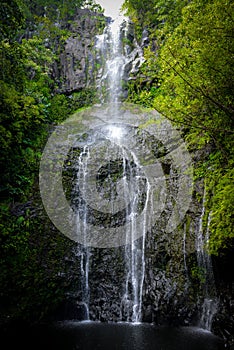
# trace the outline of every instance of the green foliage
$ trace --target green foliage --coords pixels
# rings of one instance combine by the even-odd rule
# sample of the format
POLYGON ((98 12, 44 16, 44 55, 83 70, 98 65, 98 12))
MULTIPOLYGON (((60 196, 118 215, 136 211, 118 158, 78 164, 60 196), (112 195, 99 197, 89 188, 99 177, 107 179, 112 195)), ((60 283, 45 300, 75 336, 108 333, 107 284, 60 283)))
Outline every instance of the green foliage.
POLYGON ((66 0, 22 0, 24 5, 24 12, 27 12, 27 16, 28 22, 34 23, 35 19, 39 17, 42 19, 49 19, 54 22, 57 21, 66 21, 71 20, 76 13, 77 9, 83 8, 87 8, 91 10, 99 13, 103 13, 102 7, 93 0, 72 0, 74 1, 66 0))
POLYGON ((57 122, 59 123, 63 121, 70 115, 79 109, 83 107, 88 106, 94 103, 95 101, 95 93, 94 89, 90 88, 86 88, 88 89, 83 89, 78 92, 73 93, 72 95, 68 96, 64 94, 58 94, 53 96, 50 101, 49 111, 50 121, 53 122, 57 122))
POLYGON ((72 0, 74 1, 66 0, 24 0, 24 1, 28 8, 31 14, 34 15, 43 17, 44 16, 48 17, 53 20, 58 18, 59 17, 62 19, 67 19, 74 15, 76 10, 76 9, 81 7, 85 1, 83 0, 72 0))
POLYGON ((209 185, 213 192, 214 193, 211 199, 212 201, 212 206, 210 228, 211 234, 208 248, 211 254, 218 254, 219 250, 223 250, 230 247, 234 237, 233 225, 234 219, 234 200, 233 202, 234 194, 234 168, 232 167, 223 175, 221 171, 217 172, 216 173, 209 185))
POLYGON ((44 49, 37 48, 37 41, 33 38, 31 41, 21 45, 18 42, 5 39, 0 42, 1 55, 2 59, 1 61, 0 88, 1 92, 0 99, 0 117, 1 123, 0 130, 1 152, 0 164, 2 172, 1 192, 6 198, 9 194, 15 198, 27 195, 34 179, 34 174, 38 167, 38 160, 40 156, 40 151, 45 135, 45 123, 46 117, 45 108, 46 90, 48 98, 48 88, 45 87, 47 83, 48 77, 45 71, 45 62, 52 57, 47 52, 47 57, 43 55, 44 49), (40 61, 36 62, 37 50, 40 50, 39 57, 41 54, 40 61), (30 76, 29 71, 34 72, 34 81, 30 76), (39 63, 44 67, 39 70, 39 63), (41 86, 40 97, 38 91, 41 86))
POLYGON ((210 252, 217 254, 218 250, 229 245, 233 237, 233 215, 234 209, 231 203, 232 194, 230 181, 233 175, 230 170, 233 164, 233 109, 234 103, 233 90, 234 86, 233 73, 233 59, 232 54, 234 47, 233 39, 229 34, 234 30, 233 21, 229 13, 233 13, 233 3, 224 1, 206 2, 194 1, 184 8, 182 22, 171 35, 161 50, 159 59, 161 82, 160 88, 161 92, 154 100, 153 106, 173 121, 188 126, 190 131, 187 139, 196 147, 202 147, 208 143, 213 143, 214 153, 206 164, 202 164, 203 169, 206 166, 207 183, 214 184, 211 210, 212 212, 210 247, 210 252))
POLYGON ((179 122, 186 122, 188 125, 219 133, 223 131, 230 130, 230 123, 233 123, 232 114, 233 96, 231 92, 233 90, 232 67, 232 59, 230 52, 233 48, 233 39, 229 38, 229 34, 233 29, 233 22, 227 13, 227 5, 225 0, 214 3, 203 3, 194 1, 183 10, 183 21, 175 30, 167 40, 161 51, 159 60, 161 80, 161 95, 155 99, 154 106, 160 110, 170 118, 174 119, 179 122))
POLYGON ((1 231, 0 240, 0 304, 4 303, 8 317, 37 321, 47 315, 64 299, 64 295, 70 286, 68 279, 64 279, 59 275, 62 270, 65 274, 69 269, 69 264, 66 263, 64 256, 68 256, 72 248, 72 244, 63 235, 59 235, 49 223, 42 212, 35 218, 34 209, 31 203, 26 209, 24 206, 18 209, 20 214, 12 216, 12 211, 10 206, 0 205, 0 227, 1 231), (53 228, 53 234, 50 233, 53 228))
POLYGON ((100 6, 102 5, 96 3, 96 1, 92 0, 85 0, 83 4, 83 7, 95 12, 102 13, 104 13, 104 9, 100 6))
POLYGON ((181 12, 183 8, 188 2, 185 0, 154 0, 146 1, 148 0, 141 1, 129 0, 125 0, 123 7, 127 14, 135 24, 135 26, 138 38, 139 39, 141 38, 142 28, 147 28, 149 31, 153 40, 157 42, 157 46, 164 39, 166 35, 170 32, 180 23, 181 17, 181 12))
POLYGON ((206 282, 206 271, 202 268, 198 266, 193 266, 191 269, 191 277, 194 283, 198 285, 203 284, 206 282))
POLYGON ((3 82, 0 82, 1 92, 2 92, 0 101, 1 109, 0 117, 1 119, 0 136, 1 148, 1 157, 0 161, 3 177, 2 176, 1 190, 9 193, 13 195, 27 194, 28 186, 31 186, 33 180, 32 173, 35 174, 35 168, 37 169, 38 158, 40 155, 38 148, 43 140, 45 128, 44 121, 43 106, 36 103, 33 97, 22 95, 11 86, 3 82))
POLYGON ((53 22, 54 17, 61 22, 71 17, 77 7, 82 5, 85 1, 64 1, 52 0, 30 1, 13 0, 1 2, 0 49, 0 145, 1 152, 0 163, 2 175, 0 189, 1 198, 0 207, 0 306, 6 308, 7 317, 11 314, 15 317, 37 320, 45 316, 64 299, 64 294, 70 286, 68 278, 64 279, 60 276, 61 271, 66 272, 70 267, 64 259, 64 254, 68 256, 73 244, 57 232, 41 209, 42 203, 37 203, 35 208, 32 204, 39 190, 37 185, 38 179, 39 163, 43 148, 53 125, 61 122, 78 109, 93 103, 95 96, 94 89, 89 88, 76 92, 69 96, 57 93, 58 89, 57 82, 52 79, 53 75, 52 67, 59 58, 60 51, 66 40, 71 34, 68 29, 64 29, 53 22), (24 31, 25 27, 31 32, 30 36, 24 31), (18 204, 23 202, 27 204, 18 204))
POLYGON ((9 1, 5 0, 1 0, 0 3, 0 40, 3 40, 5 38, 11 39, 15 36, 16 31, 22 28, 24 24, 24 17, 22 9, 23 5, 21 1, 19 0, 11 0, 9 1))
POLYGON ((233 70, 234 62, 233 58, 234 46, 233 34, 234 28, 233 22, 234 5, 232 1, 220 0, 210 0, 176 1, 154 0, 150 1, 148 10, 144 11, 144 2, 126 0, 124 6, 137 24, 140 33, 145 26, 148 30, 152 42, 145 50, 145 61, 139 72, 129 83, 129 100, 157 110, 182 129, 184 136, 191 151, 208 148, 213 151, 210 155, 196 164, 195 173, 195 179, 205 178, 207 186, 210 190, 210 196, 207 206, 212 213, 211 222, 210 253, 217 254, 223 248, 232 244, 233 232, 233 206, 230 201, 233 197, 232 184, 233 174, 232 170, 233 166, 234 86, 233 70))
POLYGON ((3 18, 3 23, 11 25, 13 29, 3 26, 5 38, 0 41, 0 86, 1 90, 0 103, 0 117, 1 123, 0 130, 1 152, 0 166, 3 174, 0 189, 1 194, 6 198, 10 195, 13 200, 24 200, 28 196, 38 171, 39 161, 42 150, 50 124, 61 122, 70 114, 80 108, 93 102, 95 97, 93 89, 85 89, 70 96, 56 94, 57 82, 52 79, 52 66, 58 60, 61 48, 65 41, 71 34, 68 29, 63 29, 52 22, 53 16, 41 18, 41 11, 47 4, 47 8, 59 9, 67 7, 74 10, 83 4, 83 1, 70 2, 53 0, 49 2, 41 1, 37 2, 33 1, 18 1, 14 14, 14 1, 6 6, 3 18), (28 38, 23 37, 19 43, 14 37, 17 31, 22 29, 22 25, 28 21, 33 21, 33 34, 28 38))
POLYGON ((11 42, 6 39, 1 41, 0 42, 0 80, 8 84, 12 84, 18 91, 23 91, 26 77, 26 73, 24 69, 23 61, 22 52, 21 46, 16 42, 11 42))

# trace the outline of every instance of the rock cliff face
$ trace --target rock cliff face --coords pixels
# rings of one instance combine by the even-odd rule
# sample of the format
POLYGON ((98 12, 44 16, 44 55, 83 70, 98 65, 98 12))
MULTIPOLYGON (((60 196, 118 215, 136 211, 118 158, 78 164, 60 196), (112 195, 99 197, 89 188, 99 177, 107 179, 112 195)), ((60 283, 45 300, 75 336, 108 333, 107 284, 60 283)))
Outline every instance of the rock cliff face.
POLYGON ((95 52, 94 48, 96 35, 102 32, 107 20, 105 16, 85 9, 79 9, 73 20, 61 26, 69 30, 72 34, 66 41, 64 47, 61 48, 60 60, 53 66, 54 78, 57 80, 59 88, 59 92, 67 94, 80 90, 84 88, 93 86, 95 78, 95 52))
MULTIPOLYGON (((59 24, 61 27, 70 31, 71 35, 62 47, 59 47, 60 53, 58 62, 54 63, 53 68, 53 77, 57 83, 59 93, 64 93, 68 95, 85 88, 92 88, 96 89, 102 79, 104 74, 102 68, 106 65, 103 61, 108 59, 109 52, 106 52, 106 56, 100 57, 100 52, 96 47, 97 39, 97 35, 102 34, 107 23, 111 21, 111 18, 106 17, 102 14, 96 13, 86 9, 79 9, 73 20, 68 23, 59 24)), ((126 51, 126 60, 122 80, 123 86, 127 81, 131 73, 136 74, 143 60, 143 54, 142 49, 147 43, 148 37, 143 32, 142 41, 139 45, 134 37, 134 27, 133 23, 128 23, 124 22, 121 29, 123 42, 123 50, 126 51)), ((123 98, 127 97, 126 87, 123 91, 123 98)))

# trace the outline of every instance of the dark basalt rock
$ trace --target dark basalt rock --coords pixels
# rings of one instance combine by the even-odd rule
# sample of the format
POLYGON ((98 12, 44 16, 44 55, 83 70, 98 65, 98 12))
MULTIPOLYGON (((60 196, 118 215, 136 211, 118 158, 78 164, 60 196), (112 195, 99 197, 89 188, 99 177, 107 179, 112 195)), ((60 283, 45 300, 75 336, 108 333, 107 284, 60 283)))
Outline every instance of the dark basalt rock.
POLYGON ((94 47, 96 35, 101 33, 107 20, 102 14, 96 13, 86 9, 79 9, 73 19, 70 23, 63 24, 62 22, 61 27, 69 30, 72 34, 66 41, 64 47, 61 47, 60 61, 54 64, 53 69, 53 74, 54 78, 58 83, 58 92, 68 94, 73 94, 71 93, 87 87, 93 86, 95 77, 95 52, 94 47))

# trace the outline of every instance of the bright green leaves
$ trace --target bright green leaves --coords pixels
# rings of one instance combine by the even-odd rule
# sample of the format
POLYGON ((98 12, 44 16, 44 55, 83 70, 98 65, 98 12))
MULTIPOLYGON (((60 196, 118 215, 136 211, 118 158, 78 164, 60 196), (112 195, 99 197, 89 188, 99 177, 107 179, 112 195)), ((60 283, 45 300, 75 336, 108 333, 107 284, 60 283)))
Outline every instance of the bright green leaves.
POLYGON ((2 172, 2 182, 1 191, 6 191, 11 193, 11 195, 26 195, 29 188, 32 184, 32 175, 37 167, 38 159, 37 150, 41 145, 44 136, 45 124, 44 115, 42 105, 38 104, 32 96, 23 95, 15 90, 13 86, 0 81, 1 93, 1 97, 0 101, 1 109, 0 115, 1 121, 0 135, 1 153, 0 164, 2 172))
POLYGON ((159 74, 162 83, 161 88, 164 93, 157 95, 153 102, 154 107, 176 123, 189 128, 186 138, 191 150, 204 147, 208 143, 213 144, 214 154, 208 161, 198 167, 195 172, 206 178, 207 186, 213 189, 209 205, 211 216, 209 249, 211 253, 216 254, 220 250, 229 246, 233 238, 233 215, 234 211, 233 200, 233 154, 231 150, 233 150, 234 83, 233 70, 234 59, 233 55, 234 49, 234 42, 232 34, 234 30, 233 21, 230 14, 234 13, 234 4, 223 0, 217 1, 192 1, 188 6, 184 8, 182 22, 173 32, 162 47, 157 64, 161 67, 159 74))
POLYGON ((59 275, 60 271, 65 271, 69 266, 60 266, 64 263, 64 256, 69 256, 72 244, 51 225, 42 209, 42 205, 39 199, 38 178, 40 157, 49 132, 54 125, 61 122, 80 107, 90 105, 96 96, 93 88, 89 88, 78 91, 69 96, 59 93, 59 75, 53 74, 55 65, 60 70, 60 54, 68 37, 72 35, 68 25, 65 30, 64 25, 64 20, 70 17, 72 22, 77 6, 83 5, 84 1, 56 0, 13 0, 1 2, 0 17, 0 147, 1 156, 0 161, 1 175, 0 193, 1 197, 0 206, 0 296, 1 302, 6 308, 7 320, 12 311, 14 317, 39 319, 56 306, 64 296, 65 291, 68 286, 67 278, 63 280, 59 275), (27 22, 27 30, 23 31, 23 24, 27 22))
MULTIPOLYGON (((87 2, 80 0, 72 1, 50 0, 42 0, 38 1, 32 0, 14 0, 2 10, 2 27, 5 34, 0 35, 0 86, 1 90, 0 103, 0 113, 1 125, 0 129, 1 155, 0 163, 3 177, 0 189, 6 197, 10 195, 15 200, 23 200, 30 189, 38 168, 38 154, 43 147, 46 136, 46 131, 51 123, 61 122, 77 109, 91 103, 95 98, 93 89, 88 89, 74 93, 71 98, 63 94, 57 95, 60 89, 61 81, 59 74, 60 68, 60 54, 68 37, 74 34, 70 29, 70 25, 64 25, 64 20, 69 18, 71 24, 78 9, 87 2), (22 32, 24 20, 28 29, 22 32), (6 25, 12 25, 12 32, 6 25), (30 147, 32 154, 28 153, 30 147)), ((96 10, 100 9, 98 4, 95 8, 95 2, 89 0, 89 6, 93 5, 96 10)))
POLYGON ((53 61, 55 60, 56 56, 50 49, 45 47, 45 43, 43 39, 43 38, 35 36, 33 38, 28 40, 24 39, 21 46, 25 57, 25 68, 33 70, 34 74, 38 73, 39 74, 45 74, 49 73, 49 70, 53 61))
POLYGON ((24 85, 26 77, 26 73, 24 67, 22 52, 21 46, 16 42, 11 42, 6 39, 1 41, 0 42, 0 81, 4 81, 17 87, 18 92, 24 90, 24 85))
POLYGON ((232 137, 233 129, 234 100, 233 93, 234 89, 233 66, 234 41, 231 34, 234 30, 233 21, 230 14, 234 13, 233 3, 222 0, 221 1, 203 2, 193 1, 183 12, 183 19, 181 23, 172 34, 162 48, 159 61, 161 65, 162 88, 165 95, 159 95, 154 101, 154 107, 176 122, 189 126, 190 131, 186 137, 193 149, 201 148, 210 142, 214 143, 216 150, 213 158, 209 160, 209 164, 201 164, 196 172, 204 168, 203 174, 206 178, 207 186, 212 188, 212 195, 210 199, 211 221, 210 227, 211 235, 209 243, 209 251, 215 255, 220 250, 229 246, 233 238, 233 215, 234 211, 233 200, 233 187, 232 155, 233 143, 232 137))
POLYGON ((213 182, 209 182, 211 187, 213 184, 212 190, 214 194, 211 199, 212 203, 211 217, 210 228, 211 234, 209 242, 209 249, 210 253, 214 254, 218 254, 219 250, 222 250, 230 246, 234 237, 233 225, 234 219, 234 200, 233 202, 234 194, 234 169, 230 168, 224 175, 220 172, 216 172, 216 176, 213 177, 213 182))
POLYGON ((186 121, 193 126, 198 127, 219 132, 228 129, 232 119, 234 102, 232 93, 234 85, 234 81, 232 73, 233 66, 231 56, 228 55, 227 48, 234 50, 233 38, 228 39, 228 34, 234 30, 233 23, 229 17, 228 12, 233 13, 227 5, 225 0, 210 3, 204 2, 201 10, 201 2, 193 1, 183 10, 183 19, 181 23, 171 35, 161 49, 159 63, 161 66, 162 87, 167 97, 166 101, 161 98, 155 100, 154 106, 170 117, 182 122, 186 115, 186 121))
POLYGON ((54 56, 45 49, 41 39, 33 38, 21 44, 4 40, 0 44, 2 58, 1 63, 0 90, 1 90, 0 101, 0 117, 1 125, 0 132, 1 154, 0 164, 2 173, 1 191, 4 196, 10 195, 16 198, 25 197, 32 185, 33 179, 33 175, 38 167, 37 148, 41 147, 45 136, 46 108, 47 102, 49 95, 49 77, 47 73, 47 68, 54 56), (29 143, 33 153, 29 158, 28 147, 29 143))
POLYGON ((151 35, 153 39, 157 41, 157 44, 165 39, 165 36, 169 33, 180 23, 181 17, 181 11, 183 7, 187 4, 187 0, 147 0, 142 1, 130 0, 125 0, 123 7, 124 10, 126 10, 127 14, 136 25, 137 33, 140 40, 142 32, 142 28, 147 28, 151 35))
POLYGON ((202 159, 196 166, 195 172, 196 178, 204 178, 208 188, 212 188, 208 208, 211 212, 211 223, 210 252, 215 253, 231 244, 233 236, 233 217, 234 209, 230 199, 233 199, 233 141, 234 119, 234 76, 233 72, 234 62, 234 2, 229 0, 206 0, 178 1, 156 0, 150 3, 149 11, 145 12, 144 21, 141 21, 141 13, 138 8, 139 3, 129 0, 124 4, 136 17, 142 28, 146 27, 149 31, 151 42, 150 46, 145 49, 145 62, 140 68, 140 72, 129 82, 129 100, 146 106, 153 107, 177 125, 184 129, 184 135, 191 152, 208 146, 212 152, 207 159, 202 159))

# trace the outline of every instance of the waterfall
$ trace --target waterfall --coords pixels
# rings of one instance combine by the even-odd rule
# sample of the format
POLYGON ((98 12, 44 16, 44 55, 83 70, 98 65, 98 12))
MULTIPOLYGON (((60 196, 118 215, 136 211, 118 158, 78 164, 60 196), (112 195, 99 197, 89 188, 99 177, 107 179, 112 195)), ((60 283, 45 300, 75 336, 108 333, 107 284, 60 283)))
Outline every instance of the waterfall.
MULTIPOLYGON (((148 208, 150 186, 146 178, 142 177, 140 164, 134 152, 130 151, 124 146, 121 143, 121 129, 114 125, 110 125, 108 128, 111 140, 119 150, 118 157, 121 161, 122 165, 122 181, 123 195, 126 209, 124 221, 128 224, 125 227, 125 252, 124 256, 125 270, 125 279, 123 293, 121 300, 120 311, 120 321, 124 321, 138 323, 141 321, 142 298, 143 292, 143 287, 145 268, 145 239, 147 223, 147 218, 146 211, 140 226, 137 223, 137 218, 144 202, 144 207, 148 208), (141 230, 141 238, 137 239, 138 230, 141 230)), ((115 184, 112 179, 109 184, 110 188, 110 196, 113 197, 114 193, 115 184)))
POLYGON ((97 54, 97 62, 100 67, 97 79, 97 85, 99 92, 99 96, 102 103, 106 102, 111 104, 113 107, 117 108, 116 104, 122 101, 125 97, 124 84, 128 77, 130 71, 133 72, 144 62, 144 59, 142 50, 135 39, 131 42, 131 48, 128 43, 128 34, 130 26, 127 18, 120 16, 108 24, 105 29, 103 34, 97 36, 96 46, 97 54))
POLYGON ((122 89, 122 82, 124 71, 125 66, 127 62, 127 58, 124 53, 123 44, 121 39, 122 33, 121 26, 125 25, 121 16, 114 21, 108 24, 105 29, 103 34, 98 36, 97 37, 96 49, 98 50, 99 54, 99 63, 100 65, 98 86, 100 98, 102 102, 107 102, 113 104, 118 103, 120 100, 122 89))
POLYGON ((201 315, 199 325, 200 327, 210 331, 212 326, 212 321, 213 317, 217 311, 218 305, 216 294, 215 282, 213 272, 211 257, 206 251, 206 246, 208 242, 210 233, 209 229, 211 217, 211 213, 208 214, 207 225, 205 233, 203 227, 203 222, 205 214, 206 191, 204 190, 203 200, 202 207, 202 211, 200 219, 198 233, 196 241, 196 245, 198 266, 203 276, 203 292, 204 298, 201 309, 201 315))
POLYGON ((122 22, 119 17, 116 22, 109 22, 103 34, 96 37, 97 89, 100 95, 100 103, 74 114, 53 132, 44 151, 40 169, 40 190, 46 211, 57 228, 67 237, 77 243, 76 257, 73 261, 77 267, 74 282, 75 292, 72 301, 79 312, 77 319, 108 321, 118 321, 138 323, 142 321, 178 321, 188 325, 193 322, 198 303, 201 311, 200 326, 209 330, 217 306, 211 260, 205 249, 209 236, 210 215, 205 212, 206 195, 204 194, 202 214, 198 205, 190 206, 193 193, 193 164, 188 151, 178 131, 163 117, 156 111, 122 102, 126 96, 124 86, 130 72, 134 71, 143 62, 143 55, 134 38, 131 26, 125 18, 122 22), (192 292, 188 304, 184 303, 190 291, 192 292), (207 229, 203 230, 203 220, 208 222, 207 229), (198 289, 200 293, 198 301, 194 300, 198 289), (196 232, 196 246, 194 246, 194 232, 196 232), (189 284, 189 277, 195 286, 189 284), (184 218, 188 211, 188 220, 184 218))
POLYGON ((83 320, 90 320, 90 294, 92 293, 90 285, 90 273, 91 269, 90 258, 92 254, 88 242, 89 231, 88 226, 92 220, 98 220, 93 217, 93 210, 98 210, 99 219, 102 227, 104 220, 108 221, 105 235, 109 234, 108 228, 120 227, 125 236, 123 252, 124 258, 120 263, 125 265, 122 281, 123 289, 119 301, 119 320, 137 323, 141 322, 143 289, 145 270, 145 239, 150 211, 150 184, 143 172, 137 156, 134 151, 128 149, 124 140, 131 129, 125 130, 117 124, 108 123, 105 127, 99 127, 88 136, 88 140, 78 141, 76 145, 76 153, 78 149, 79 156, 75 164, 76 180, 72 195, 73 208, 76 212, 76 230, 80 234, 83 244, 79 246, 77 254, 80 260, 80 284, 81 304, 84 310, 83 320), (98 157, 100 164, 96 163, 98 157), (142 219, 138 220, 141 214, 142 219), (92 209, 89 208, 92 203, 92 209))
MULTIPOLYGON (((145 241, 147 222, 147 218, 145 213, 140 229, 142 232, 142 238, 139 240, 136 239, 136 234, 139 229, 137 226, 136 219, 138 214, 140 202, 139 199, 142 192, 142 186, 146 186, 146 192, 145 205, 147 208, 149 201, 149 195, 150 185, 145 178, 145 184, 142 183, 142 178, 139 171, 140 167, 135 154, 131 154, 137 167, 135 169, 131 168, 130 171, 130 193, 135 193, 135 195, 128 213, 131 223, 126 229, 125 263, 126 266, 124 290, 124 294, 121 303, 121 320, 131 321, 137 323, 141 321, 143 286, 145 270, 145 241)), ((124 193, 128 193, 126 180, 124 183, 124 193)), ((126 198, 126 204, 130 201, 126 198)))
POLYGON ((77 176, 73 192, 73 202, 75 205, 77 213, 76 219, 77 229, 82 235, 84 244, 81 246, 79 246, 77 254, 80 258, 80 264, 81 286, 81 304, 84 309, 84 319, 89 321, 89 276, 90 254, 90 249, 87 245, 87 216, 88 214, 86 205, 81 198, 84 197, 87 189, 88 161, 90 157, 89 147, 86 145, 82 150, 79 156, 78 161, 76 165, 77 176))
MULTIPOLYGON (((86 311, 85 319, 89 320, 89 305, 90 297, 89 276, 91 251, 86 245, 87 223, 89 219, 89 211, 84 201, 79 198, 87 198, 90 184, 86 176, 95 172, 97 166, 99 167, 97 181, 100 181, 98 189, 100 196, 111 206, 122 185, 122 200, 126 206, 125 216, 122 220, 126 223, 124 259, 125 267, 122 296, 120 300, 119 313, 119 320, 137 323, 141 321, 143 288, 145 269, 145 239, 147 224, 147 208, 140 226, 137 220, 138 215, 142 208, 142 204, 146 208, 148 207, 150 186, 146 178, 142 177, 139 161, 134 151, 130 151, 122 143, 123 130, 116 124, 113 116, 120 113, 119 107, 122 91, 122 82, 126 65, 132 59, 126 55, 121 38, 124 34, 122 30, 128 26, 119 20, 108 25, 103 34, 98 37, 97 46, 102 62, 99 90, 101 100, 108 103, 112 112, 106 128, 99 131, 93 135, 89 146, 85 145, 81 149, 77 167, 77 184, 75 190, 77 197, 76 204, 78 213, 77 218, 77 231, 82 232, 84 245, 79 251, 81 262, 81 282, 82 302, 86 311), (107 162, 105 166, 97 165, 94 156, 95 166, 92 162, 93 149, 98 145, 107 162), (138 230, 141 230, 141 239, 136 239, 139 237, 138 230), (104 136, 106 145, 102 145, 104 136), (122 181, 118 179, 121 172, 122 181)), ((110 212, 114 212, 118 208, 113 205, 110 212)), ((101 208, 100 204, 96 203, 97 209, 101 208)))
POLYGON ((209 237, 209 217, 206 231, 203 230, 203 220, 208 216, 205 210, 206 195, 204 194, 202 213, 197 213, 199 206, 195 206, 188 215, 188 220, 184 218, 189 209, 193 194, 192 161, 187 149, 177 130, 157 112, 123 102, 124 94, 123 82, 127 81, 129 72, 142 62, 142 54, 134 39, 132 28, 125 18, 122 23, 118 17, 117 22, 109 22, 103 34, 96 38, 96 54, 98 71, 97 85, 100 95, 100 103, 92 107, 74 114, 54 132, 44 153, 41 169, 40 189, 46 209, 56 226, 68 237, 77 243, 76 262, 78 269, 73 304, 79 305, 79 319, 107 321, 118 321, 138 323, 143 320, 172 319, 178 318, 181 323, 190 324, 199 304, 201 313, 200 326, 209 330, 217 306, 212 269, 211 259, 206 252, 205 247, 209 237), (60 178, 63 174, 62 163, 68 167, 65 182, 60 178), (191 303, 185 305, 184 301, 191 290, 191 303), (197 289, 200 294, 198 302, 192 298, 197 295, 197 289), (196 246, 194 246, 194 231, 196 231, 196 246), (189 277, 194 282, 194 288, 189 283, 189 277), (57 161, 50 162, 53 156, 57 161), (127 40, 131 39, 131 45, 127 40))
MULTIPOLYGON (((146 214, 141 226, 142 234, 141 240, 137 240, 136 230, 139 230, 136 220, 140 205, 139 200, 141 199, 142 187, 147 186, 145 205, 148 206, 149 192, 149 184, 143 183, 140 174, 140 166, 136 156, 132 151, 131 155, 126 148, 121 145, 121 139, 118 127, 114 126, 110 126, 109 130, 112 141, 116 142, 122 153, 120 157, 123 163, 123 178, 124 198, 127 208, 125 221, 131 224, 126 226, 125 265, 125 280, 123 294, 120 309, 120 321, 141 322, 141 316, 143 286, 145 267, 144 255, 145 247, 146 221, 146 214)), ((97 36, 96 48, 98 53, 97 58, 100 65, 98 81, 98 88, 101 102, 110 104, 112 115, 119 115, 119 104, 124 98, 123 88, 124 82, 127 78, 126 67, 130 64, 134 70, 136 66, 136 60, 140 64, 143 60, 143 55, 139 46, 134 42, 135 48, 131 51, 124 43, 127 37, 129 25, 127 19, 122 16, 118 16, 115 20, 108 23, 102 35, 97 36)), ((110 122, 116 121, 112 116, 110 122)))

